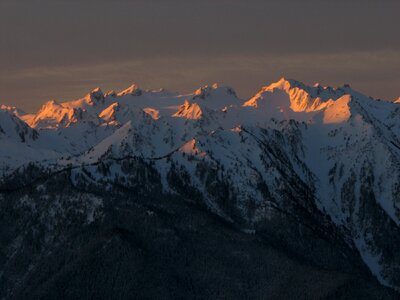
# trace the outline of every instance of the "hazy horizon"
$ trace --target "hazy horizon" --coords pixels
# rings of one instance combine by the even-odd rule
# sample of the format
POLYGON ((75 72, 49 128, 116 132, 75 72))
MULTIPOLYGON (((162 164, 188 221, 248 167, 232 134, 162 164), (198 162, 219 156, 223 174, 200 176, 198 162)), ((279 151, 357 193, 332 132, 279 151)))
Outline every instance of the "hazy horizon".
POLYGON ((400 97, 400 41, 397 37, 400 23, 397 13, 400 9, 399 1, 338 1, 334 2, 310 0, 306 1, 256 1, 246 2, 237 0, 203 1, 120 1, 102 0, 98 1, 26 0, 15 2, 0 0, 0 104, 14 105, 29 112, 36 111, 46 100, 55 99, 61 101, 79 98, 99 85, 103 90, 120 90, 134 83, 146 89, 164 88, 185 93, 204 85, 216 82, 233 87, 243 99, 258 91, 261 86, 276 81, 281 77, 292 78, 308 84, 319 82, 323 85, 338 86, 348 83, 355 89, 373 97, 390 100, 400 97))

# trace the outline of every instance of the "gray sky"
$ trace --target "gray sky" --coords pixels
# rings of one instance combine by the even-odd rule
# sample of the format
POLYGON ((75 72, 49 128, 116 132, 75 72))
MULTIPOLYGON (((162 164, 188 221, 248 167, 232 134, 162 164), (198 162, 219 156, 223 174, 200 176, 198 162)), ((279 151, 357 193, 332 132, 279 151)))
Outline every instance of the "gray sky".
POLYGON ((400 1, 336 0, 284 0, 276 1, 246 0, 139 0, 135 1, 121 0, 0 0, 0 104, 16 105, 27 111, 36 111, 43 102, 50 99, 63 100, 78 98, 99 85, 104 90, 121 89, 133 83, 152 89, 163 87, 175 91, 188 92, 202 85, 216 82, 233 86, 243 99, 255 93, 260 87, 282 77, 292 78, 308 83, 319 82, 324 85, 338 85, 349 83, 356 89, 375 97, 391 100, 400 96, 400 1))

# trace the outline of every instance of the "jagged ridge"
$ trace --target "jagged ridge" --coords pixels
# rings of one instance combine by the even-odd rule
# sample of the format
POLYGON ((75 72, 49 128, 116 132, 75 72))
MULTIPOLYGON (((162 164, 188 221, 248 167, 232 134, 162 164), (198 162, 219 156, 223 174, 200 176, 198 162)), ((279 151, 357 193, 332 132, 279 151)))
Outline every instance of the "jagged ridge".
MULTIPOLYGON (((73 165, 76 177, 100 182, 110 189, 128 184, 131 179, 125 174, 124 159, 139 158, 151 163, 159 176, 164 194, 177 194, 184 198, 195 198, 216 214, 247 232, 262 232, 282 221, 277 212, 294 216, 297 223, 328 239, 343 244, 343 249, 356 249, 360 257, 381 283, 396 288, 400 288, 400 277, 397 271, 400 266, 400 257, 395 253, 400 240, 399 228, 400 220, 400 109, 397 103, 374 100, 354 90, 348 85, 339 88, 323 87, 318 84, 309 87, 299 81, 283 79, 264 87, 247 101, 240 100, 232 88, 215 85, 203 87, 190 94, 182 95, 165 91, 145 91, 134 85, 119 93, 111 92, 105 94, 98 88, 81 99, 62 103, 48 102, 37 113, 27 117, 21 116, 32 128, 20 120, 14 109, 0 115, 0 142, 3 149, 10 149, 21 142, 5 134, 4 120, 9 120, 24 130, 24 136, 32 139, 28 157, 19 152, 9 151, 7 159, 3 159, 3 170, 10 174, 22 165, 34 162, 41 167, 55 170, 73 165), (384 231, 387 238, 381 238, 384 231), (326 231, 336 232, 327 235, 326 231)), ((302 246, 294 243, 292 250, 302 246)))

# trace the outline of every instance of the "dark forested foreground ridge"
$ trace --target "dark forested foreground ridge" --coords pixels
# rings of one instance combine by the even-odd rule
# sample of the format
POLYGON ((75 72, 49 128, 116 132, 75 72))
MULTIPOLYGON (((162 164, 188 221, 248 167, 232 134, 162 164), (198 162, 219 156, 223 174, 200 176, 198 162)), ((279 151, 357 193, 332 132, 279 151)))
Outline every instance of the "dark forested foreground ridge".
POLYGON ((318 86, 310 87, 296 81, 283 79, 262 89, 248 101, 241 101, 231 88, 215 86, 201 88, 193 94, 181 95, 162 90, 145 91, 133 86, 119 93, 95 90, 82 99, 63 103, 47 102, 37 114, 26 114, 15 108, 1 106, 0 114, 0 299, 359 299, 398 299, 400 287, 400 163, 400 104, 374 100, 346 86, 335 88, 318 86))

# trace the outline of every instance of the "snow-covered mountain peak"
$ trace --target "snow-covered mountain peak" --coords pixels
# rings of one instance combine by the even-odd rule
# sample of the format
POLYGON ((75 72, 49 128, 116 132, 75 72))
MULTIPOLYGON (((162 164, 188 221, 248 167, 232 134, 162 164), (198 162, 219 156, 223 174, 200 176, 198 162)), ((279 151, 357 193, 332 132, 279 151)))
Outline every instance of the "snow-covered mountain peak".
POLYGON ((91 94, 94 94, 99 93, 103 94, 101 88, 99 87, 94 88, 91 92, 91 94))
POLYGON ((74 107, 78 107, 82 108, 87 105, 92 106, 96 105, 100 102, 104 102, 105 97, 102 91, 99 87, 98 87, 94 89, 89 93, 82 99, 74 101, 72 102, 76 104, 74 107))
POLYGON ((109 91, 107 91, 104 95, 104 97, 113 97, 113 98, 117 97, 117 93, 113 90, 109 91))
POLYGON ((324 111, 323 123, 326 124, 334 124, 346 122, 351 116, 351 110, 349 104, 352 100, 352 96, 350 95, 345 95, 335 101, 331 102, 331 103, 324 111))
POLYGON ((102 91, 98 86, 97 88, 93 89, 88 95, 91 99, 98 100, 98 101, 104 99, 104 95, 102 91))
POLYGON ((0 105, 0 110, 5 111, 11 112, 13 114, 18 117, 21 117, 27 114, 27 113, 22 110, 21 110, 14 106, 2 105, 0 105))
POLYGON ((39 110, 39 112, 41 112, 45 111, 49 109, 51 109, 56 106, 61 106, 56 100, 52 99, 53 100, 50 100, 44 103, 39 110))
POLYGON ((138 96, 142 95, 143 91, 135 84, 133 84, 124 90, 118 93, 117 92, 117 96, 125 96, 127 95, 138 96))
POLYGON ((60 111, 64 109, 66 109, 63 105, 59 103, 55 100, 50 100, 45 103, 44 103, 36 114, 36 117, 41 116, 53 116, 54 113, 60 111))
POLYGON ((142 109, 133 106, 131 107, 125 104, 118 102, 114 102, 99 113, 98 117, 107 124, 122 125, 131 120, 138 114, 143 114, 142 109))
POLYGON ((323 86, 319 83, 315 83, 313 86, 309 86, 297 80, 281 78, 280 80, 267 86, 263 87, 261 91, 268 91, 273 92, 276 90, 280 90, 284 91, 289 94, 296 94, 302 92, 308 94, 312 98, 320 98, 325 101, 330 99, 334 100, 342 96, 346 93, 346 89, 351 90, 350 85, 345 85, 342 87, 336 89, 329 86, 323 86))
MULTIPOLYGON (((295 91, 291 90, 287 91, 277 89, 279 90, 268 91, 270 90, 262 90, 253 97, 243 104, 243 106, 251 107, 259 109, 265 109, 270 112, 276 110, 282 113, 290 111, 299 113, 300 112, 313 112, 318 111, 328 106, 334 100, 323 101, 319 98, 311 98, 309 94, 303 90, 299 90, 295 91)), ((281 116, 285 119, 289 117, 288 115, 281 116)))
POLYGON ((214 110, 220 110, 232 106, 240 106, 243 102, 237 96, 235 91, 231 87, 227 86, 221 86, 216 83, 210 86, 207 85, 196 90, 191 98, 193 101, 197 102, 200 106, 208 108, 214 110))
POLYGON ((291 79, 287 79, 283 77, 278 81, 273 83, 262 88, 263 91, 268 91, 272 92, 276 89, 287 91, 293 88, 295 88, 306 89, 306 85, 298 81, 291 79))
POLYGON ((102 111, 99 115, 100 118, 106 122, 108 122, 115 121, 117 112, 119 111, 121 105, 117 102, 114 102, 108 107, 102 111))
POLYGON ((207 97, 224 96, 237 97, 235 92, 232 87, 226 86, 222 86, 217 83, 215 83, 210 86, 208 85, 202 87, 198 89, 194 92, 194 99, 198 98, 203 100, 207 98, 207 97))
POLYGON ((46 102, 36 114, 24 119, 30 127, 40 129, 54 129, 60 127, 67 127, 74 123, 82 120, 84 111, 86 110, 76 105, 76 102, 63 103, 59 104, 55 100, 51 100, 46 102))
POLYGON ((314 83, 313 87, 316 88, 323 88, 321 84, 319 82, 315 82, 317 83, 314 83))
POLYGON ((194 97, 202 99, 204 99, 210 95, 210 90, 211 92, 214 88, 215 89, 212 85, 211 87, 207 85, 203 87, 201 87, 194 92, 194 97))
POLYGON ((186 99, 184 103, 179 107, 178 111, 174 114, 173 113, 173 117, 177 117, 195 120, 200 119, 203 115, 203 111, 200 106, 196 103, 191 103, 186 99))
MULTIPOLYGON (((398 226, 400 222, 400 120, 400 107, 394 103, 374 100, 345 86, 336 89, 319 85, 309 86, 297 81, 284 78, 265 87, 244 103, 231 88, 217 85, 205 86, 190 94, 169 93, 164 91, 143 91, 134 85, 117 94, 112 92, 105 95, 98 88, 78 100, 60 103, 50 101, 44 104, 37 114, 22 117, 32 128, 17 118, 13 108, 2 106, 0 112, 0 168, 11 170, 32 162, 45 167, 60 167, 73 163, 75 176, 80 174, 79 166, 86 166, 81 175, 93 184, 101 183, 110 187, 129 184, 146 185, 156 177, 163 189, 190 199, 195 191, 202 195, 197 198, 213 211, 258 231, 257 222, 273 224, 281 214, 275 214, 271 209, 277 208, 281 212, 290 212, 298 219, 307 222, 318 216, 328 217, 314 224, 326 224, 330 219, 351 247, 358 250, 366 263, 374 263, 372 270, 382 282, 400 288, 399 261, 392 253, 385 253, 388 244, 381 238, 382 233, 388 234, 389 243, 400 241, 398 226), (298 214, 297 210, 290 211, 293 202, 308 214, 298 214), (136 173, 144 181, 137 181, 136 173)), ((295 222, 289 219, 279 228, 295 222)))
POLYGON ((145 108, 142 110, 147 114, 154 120, 158 120, 160 117, 160 111, 156 109, 149 107, 145 108))
MULTIPOLYGON (((29 127, 26 123, 21 120, 11 112, 4 110, 0 110, 0 140, 2 136, 4 136, 11 140, 15 142, 25 142, 29 139, 30 140, 36 140, 38 136, 38 132, 29 127)), ((3 151, 6 151, 6 149, 2 148, 3 151)))
POLYGON ((257 94, 246 102, 245 102, 243 106, 251 107, 260 109, 265 108, 273 118, 284 119, 292 118, 296 120, 302 120, 310 118, 302 113, 315 113, 324 109, 333 104, 336 100, 345 95, 345 91, 341 89, 334 89, 330 87, 323 87, 319 84, 316 84, 312 87, 305 85, 305 84, 295 80, 282 78, 278 81, 262 88, 257 94))

